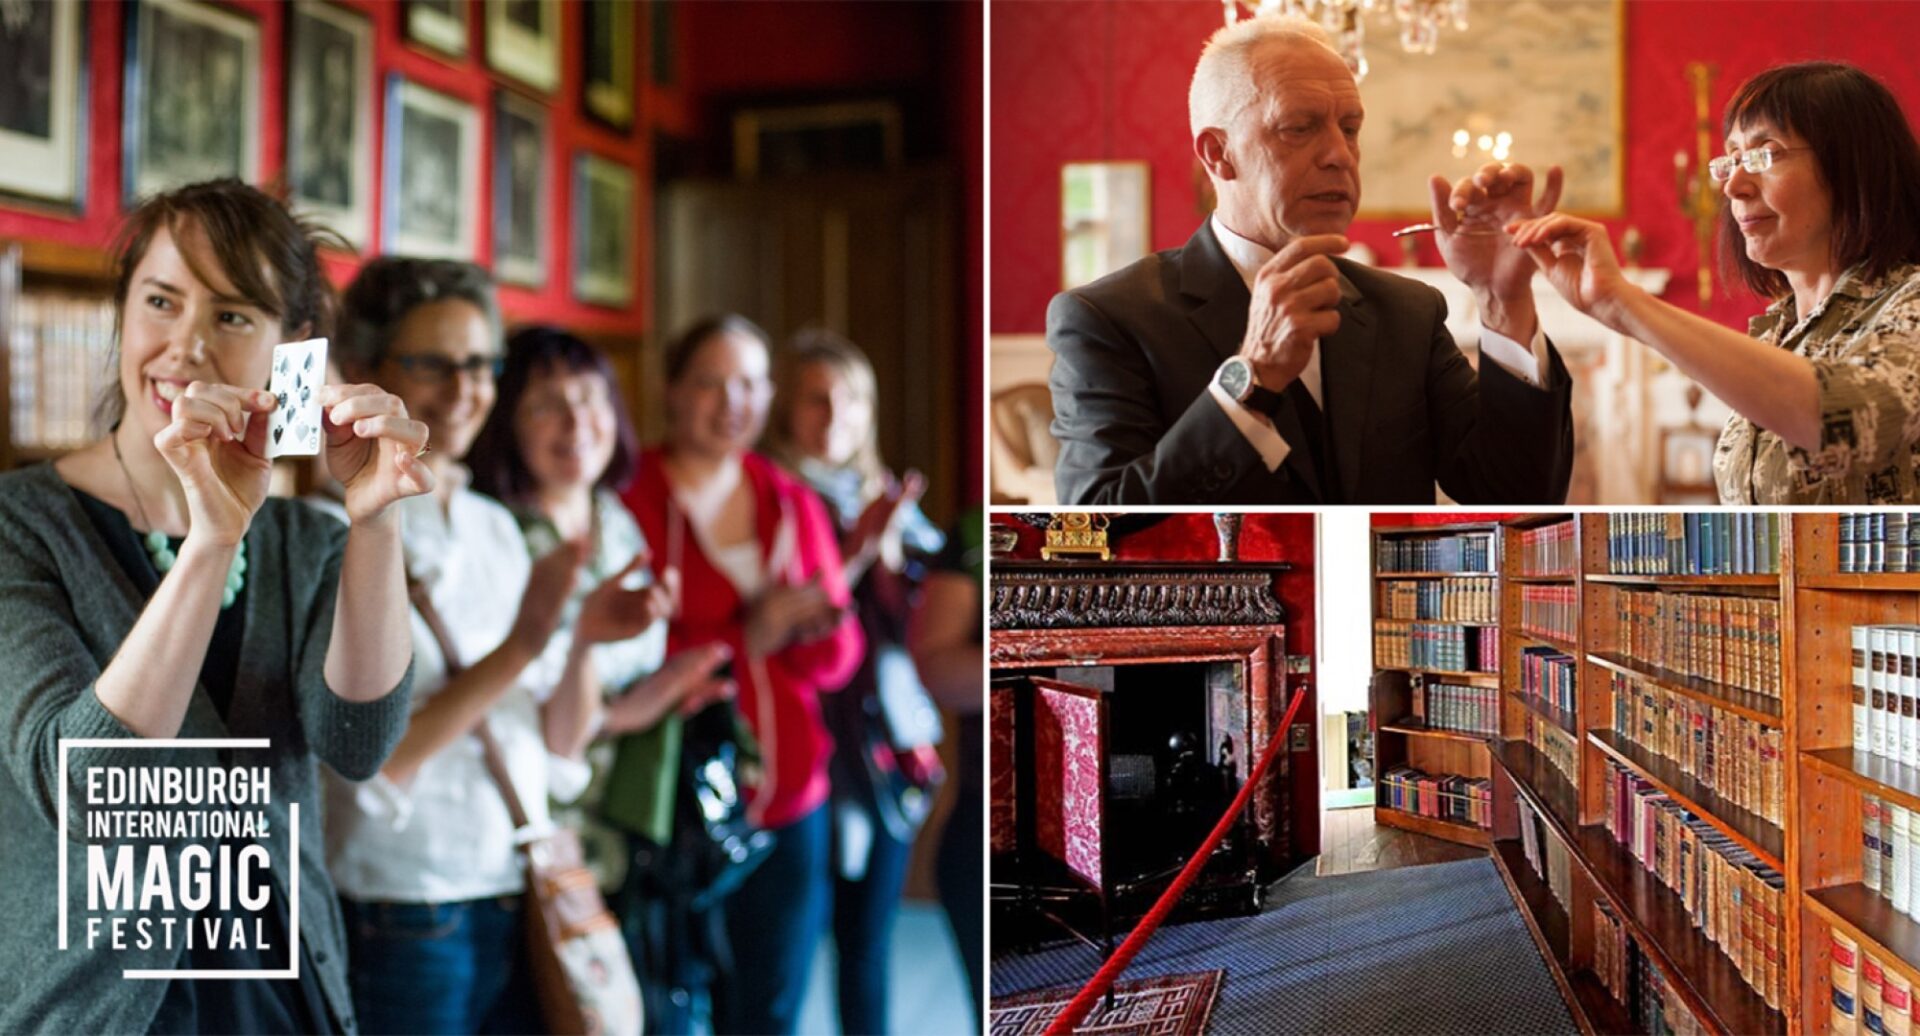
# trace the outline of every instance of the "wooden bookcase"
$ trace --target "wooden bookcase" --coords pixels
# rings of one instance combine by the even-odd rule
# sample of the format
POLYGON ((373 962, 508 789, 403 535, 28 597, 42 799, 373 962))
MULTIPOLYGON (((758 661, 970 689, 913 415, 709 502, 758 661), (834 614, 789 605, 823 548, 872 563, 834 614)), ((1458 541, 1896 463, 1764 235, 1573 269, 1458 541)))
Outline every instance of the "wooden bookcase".
MULTIPOLYGON (((1416 682, 1440 680, 1452 685, 1498 688, 1500 673, 1382 665, 1377 658, 1370 690, 1369 712, 1375 735, 1374 779, 1376 790, 1375 822, 1477 847, 1489 845, 1489 829, 1397 809, 1385 804, 1384 773, 1404 764, 1432 774, 1488 779, 1493 775, 1487 736, 1428 726, 1415 718, 1416 682)), ((1500 587, 1501 539, 1498 523, 1478 522, 1437 525, 1375 528, 1372 534, 1371 634, 1380 622, 1394 622, 1383 615, 1381 592, 1384 583, 1398 581, 1427 582, 1456 577, 1493 578, 1500 587), (1492 534, 1491 570, 1479 571, 1383 572, 1379 563, 1382 542, 1432 539, 1461 534, 1492 534)), ((1506 601, 1500 597, 1491 623, 1450 623, 1470 628, 1500 624, 1506 601)))
POLYGON ((80 299, 107 300, 113 292, 112 259, 102 250, 36 241, 0 241, 0 471, 59 456, 69 448, 16 442, 13 433, 14 409, 12 337, 22 295, 56 295, 80 299))
MULTIPOLYGON (((1495 788, 1492 854, 1584 1032, 1635 1032, 1635 1025, 1594 976, 1593 902, 1605 902, 1681 1002, 1710 1030, 1731 1033, 1818 1033, 1828 1031, 1831 991, 1830 931, 1842 932, 1896 973, 1920 986, 1920 926, 1862 883, 1862 796, 1870 795, 1920 811, 1920 770, 1852 750, 1851 631, 1856 625, 1920 622, 1920 573, 1863 574, 1839 572, 1837 514, 1781 514, 1779 575, 1653 576, 1607 574, 1607 515, 1532 516, 1503 523, 1510 531, 1503 557, 1503 616, 1517 620, 1519 588, 1544 580, 1518 574, 1518 530, 1559 521, 1573 522, 1582 555, 1579 571, 1564 580, 1577 588, 1579 637, 1554 645, 1579 657, 1575 723, 1580 749, 1578 784, 1557 773, 1533 746, 1512 736, 1525 701, 1510 700, 1503 716, 1503 739, 1491 746, 1495 788), (1787 979, 1776 1011, 1750 989, 1731 960, 1693 926, 1679 899, 1607 832, 1604 777, 1609 761, 1625 766, 1785 876, 1781 950, 1787 979), (1622 590, 1664 590, 1778 601, 1780 697, 1779 701, 1637 663, 1618 653, 1615 595, 1622 590), (1611 679, 1617 673, 1781 730, 1785 813, 1779 826, 1744 810, 1681 771, 1679 766, 1618 737, 1613 731, 1611 679), (1521 801, 1542 819, 1546 835, 1565 847, 1571 863, 1571 910, 1554 899, 1524 859, 1517 823, 1521 801)), ((1502 686, 1516 699, 1515 652, 1533 639, 1518 634, 1516 620, 1504 636, 1502 686)))

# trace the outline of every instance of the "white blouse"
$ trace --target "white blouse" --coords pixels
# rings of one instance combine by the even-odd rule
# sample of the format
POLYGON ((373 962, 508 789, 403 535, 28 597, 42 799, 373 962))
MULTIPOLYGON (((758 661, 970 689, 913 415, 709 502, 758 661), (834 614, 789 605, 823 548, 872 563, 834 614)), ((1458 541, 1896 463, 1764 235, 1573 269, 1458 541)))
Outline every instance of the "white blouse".
MULTIPOLYGON (((426 760, 405 784, 380 775, 358 785, 328 774, 327 819, 328 865, 341 894, 359 901, 452 902, 521 892, 525 883, 507 807, 486 768, 480 740, 464 735, 426 760)), ((464 469, 444 515, 434 494, 401 500, 403 546, 409 575, 424 584, 463 662, 469 666, 498 647, 510 633, 532 568, 525 540, 511 513, 503 506, 464 487, 464 469)), ((548 796, 568 800, 583 791, 588 775, 585 763, 553 756, 546 749, 538 710, 561 675, 568 646, 562 632, 499 699, 486 719, 531 824, 539 827, 549 821, 548 796)), ((411 620, 414 655, 414 711, 426 705, 447 683, 447 666, 435 637, 416 611, 411 620)))

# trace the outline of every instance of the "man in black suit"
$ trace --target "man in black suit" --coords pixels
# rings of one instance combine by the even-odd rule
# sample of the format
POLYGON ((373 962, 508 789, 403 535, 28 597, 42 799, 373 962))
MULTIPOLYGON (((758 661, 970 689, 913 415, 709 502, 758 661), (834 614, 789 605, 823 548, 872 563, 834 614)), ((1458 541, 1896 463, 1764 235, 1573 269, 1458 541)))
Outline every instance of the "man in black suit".
POLYGON ((1531 287, 1534 265, 1500 230, 1507 221, 1552 209, 1560 190, 1559 169, 1550 171, 1536 211, 1531 172, 1523 166, 1492 164, 1454 186, 1436 175, 1430 185, 1439 247, 1451 271, 1474 290, 1484 327, 1478 376, 1450 338, 1442 295, 1428 286, 1337 257, 1359 201, 1358 140, 1363 113, 1357 83, 1322 31, 1308 22, 1263 16, 1218 32, 1195 70, 1189 101, 1194 145, 1219 197, 1216 212, 1181 249, 1164 251, 1051 301, 1047 317, 1060 501, 1077 504, 1433 504, 1436 481, 1456 502, 1482 504, 1558 504, 1565 500, 1573 460, 1569 373, 1537 325, 1531 287))

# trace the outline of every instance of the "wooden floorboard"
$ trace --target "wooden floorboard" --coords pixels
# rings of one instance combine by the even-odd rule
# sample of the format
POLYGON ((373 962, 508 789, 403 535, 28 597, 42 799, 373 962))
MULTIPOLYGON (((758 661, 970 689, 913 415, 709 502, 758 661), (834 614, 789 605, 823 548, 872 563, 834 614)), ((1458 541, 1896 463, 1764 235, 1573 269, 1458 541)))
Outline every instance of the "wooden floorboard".
POLYGON ((1474 858, 1485 855, 1486 850, 1400 829, 1375 824, 1370 807, 1328 810, 1322 814, 1322 852, 1315 872, 1321 875, 1345 874, 1474 858))

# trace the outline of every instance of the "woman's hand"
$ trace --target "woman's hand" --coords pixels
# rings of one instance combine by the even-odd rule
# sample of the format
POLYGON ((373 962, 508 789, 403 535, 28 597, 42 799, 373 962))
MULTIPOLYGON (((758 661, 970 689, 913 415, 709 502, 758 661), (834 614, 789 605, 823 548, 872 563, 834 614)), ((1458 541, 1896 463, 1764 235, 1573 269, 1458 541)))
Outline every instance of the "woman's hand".
POLYGON ((1603 225, 1559 213, 1538 218, 1512 221, 1505 226, 1515 245, 1524 248, 1558 293, 1573 306, 1619 333, 1626 334, 1619 312, 1623 295, 1631 286, 1622 273, 1603 225))
POLYGON ((793 642, 815 639, 831 631, 840 619, 841 611, 830 598, 817 576, 800 585, 780 584, 767 589, 751 605, 745 625, 745 637, 748 650, 758 656, 772 655, 793 642))
POLYGON ((395 501, 432 491, 434 477, 417 455, 427 445, 428 431, 424 423, 410 419, 400 398, 372 385, 329 385, 323 387, 320 394, 328 470, 343 484, 345 508, 352 522, 381 517, 395 501))
POLYGON ((575 585, 589 549, 589 544, 584 538, 564 542, 534 563, 522 597, 516 620, 509 638, 531 657, 541 653, 557 628, 565 605, 575 585))
MULTIPOLYGON (((843 545, 843 555, 848 561, 848 569, 862 569, 876 557, 890 570, 898 571, 905 561, 900 522, 908 506, 918 501, 926 490, 926 479, 916 470, 909 470, 903 480, 890 479, 881 494, 868 503, 856 520, 843 545)), ((849 577, 849 582, 854 582, 858 575, 849 577)))
POLYGON ((276 407, 273 397, 266 392, 198 381, 192 382, 172 406, 170 423, 154 438, 154 446, 176 474, 185 492, 192 534, 210 543, 230 546, 240 542, 268 493, 272 465, 265 457, 267 426, 265 415, 276 407))
POLYGON ((649 729, 672 710, 690 716, 712 703, 733 696, 736 687, 731 678, 717 672, 732 656, 725 644, 716 642, 682 651, 672 656, 658 669, 606 704, 603 730, 609 734, 622 734, 649 729))
POLYGON ((651 559, 644 549, 636 555, 625 569, 604 581, 587 595, 575 626, 575 643, 595 644, 622 641, 641 635, 649 628, 672 613, 674 602, 669 588, 657 582, 633 591, 622 586, 628 577, 647 566, 651 559))

